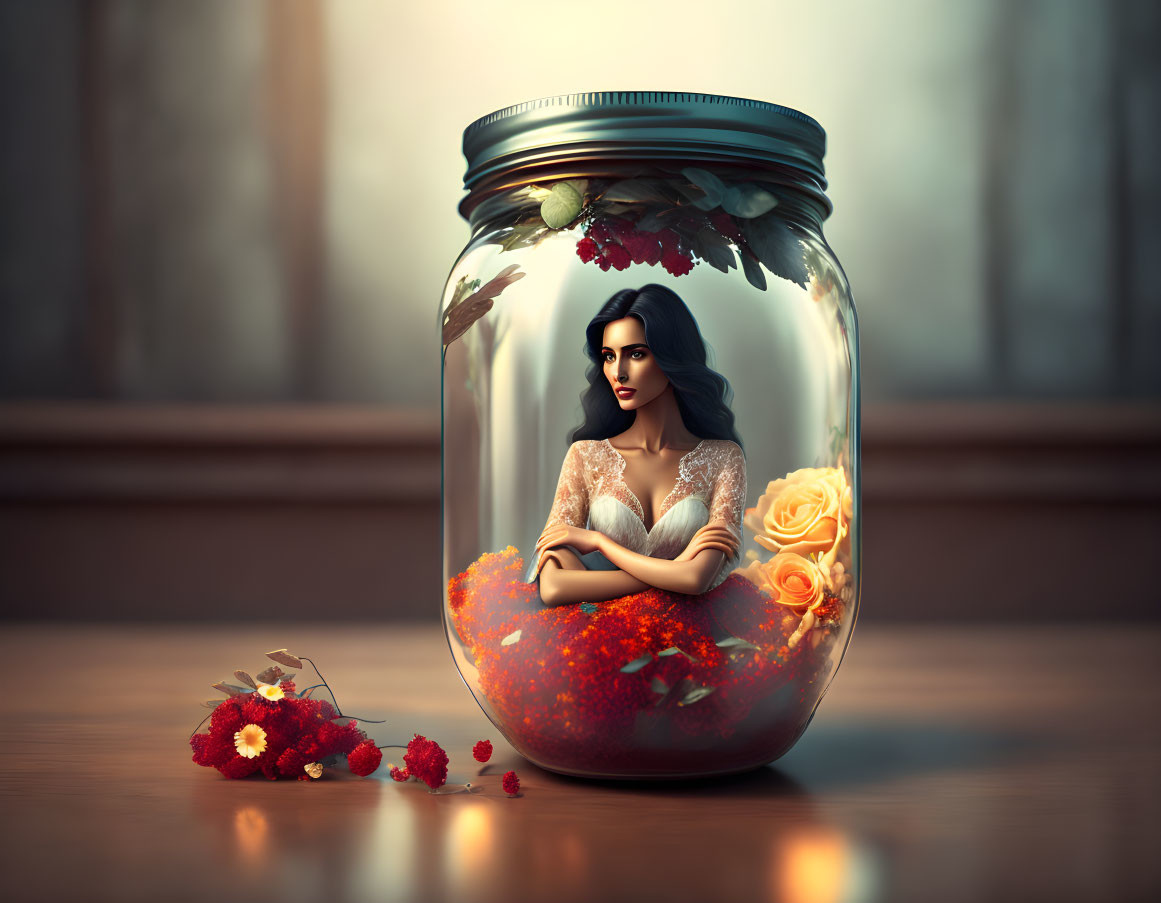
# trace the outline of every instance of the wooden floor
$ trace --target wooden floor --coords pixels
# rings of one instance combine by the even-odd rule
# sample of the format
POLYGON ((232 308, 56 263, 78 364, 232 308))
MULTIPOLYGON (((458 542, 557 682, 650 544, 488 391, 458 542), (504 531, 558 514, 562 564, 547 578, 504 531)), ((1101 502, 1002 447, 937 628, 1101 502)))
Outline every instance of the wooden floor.
POLYGON ((0 635, 0 655, 8 685, 0 703, 0 896, 6 901, 502 901, 742 901, 1141 901, 1161 899, 1161 628, 1131 623, 1105 627, 860 627, 830 692, 799 746, 776 765, 739 778, 685 785, 600 784, 560 778, 527 765, 500 740, 457 676, 441 633, 428 628, 285 626, 272 613, 271 627, 7 625, 0 635), (347 711, 390 720, 371 732, 380 743, 404 742, 417 730, 440 741, 451 754, 451 781, 473 781, 478 792, 431 795, 422 785, 334 773, 317 782, 229 781, 190 762, 187 736, 205 712, 198 704, 235 668, 260 670, 265 650, 283 646, 315 658, 347 711), (496 767, 479 776, 468 749, 481 736, 497 741, 496 767), (521 774, 523 795, 509 800, 499 788, 498 774, 509 767, 521 774))

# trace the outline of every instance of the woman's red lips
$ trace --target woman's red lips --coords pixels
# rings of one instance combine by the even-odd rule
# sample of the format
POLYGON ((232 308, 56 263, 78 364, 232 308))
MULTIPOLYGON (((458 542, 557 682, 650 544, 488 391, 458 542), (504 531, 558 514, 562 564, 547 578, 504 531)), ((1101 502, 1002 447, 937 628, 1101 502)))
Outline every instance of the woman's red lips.
POLYGON ((632 397, 636 391, 635 389, 626 387, 621 387, 616 389, 616 393, 619 398, 627 399, 632 397))

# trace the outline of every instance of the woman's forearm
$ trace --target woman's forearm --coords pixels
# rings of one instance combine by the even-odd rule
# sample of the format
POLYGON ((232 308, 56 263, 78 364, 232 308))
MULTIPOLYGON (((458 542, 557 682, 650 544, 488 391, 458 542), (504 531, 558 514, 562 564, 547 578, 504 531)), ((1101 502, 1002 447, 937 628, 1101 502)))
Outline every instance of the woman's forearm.
POLYGON ((554 560, 545 564, 540 574, 540 592, 543 603, 549 606, 588 602, 601 602, 649 589, 645 583, 622 570, 604 570, 598 571, 583 569, 577 570, 561 568, 554 560))
POLYGON ((632 551, 602 535, 599 549, 612 564, 646 585, 671 592, 696 595, 705 592, 709 587, 725 559, 724 553, 713 549, 704 549, 690 560, 680 561, 649 557, 632 551))

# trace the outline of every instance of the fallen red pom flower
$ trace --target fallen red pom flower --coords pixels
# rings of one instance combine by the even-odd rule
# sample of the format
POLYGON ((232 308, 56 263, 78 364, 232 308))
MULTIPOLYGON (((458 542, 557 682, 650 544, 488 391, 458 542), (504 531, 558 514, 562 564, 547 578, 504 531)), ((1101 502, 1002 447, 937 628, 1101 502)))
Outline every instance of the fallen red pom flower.
POLYGON ((409 773, 423 781, 432 789, 436 789, 446 783, 448 759, 446 752, 434 741, 429 740, 421 735, 416 734, 409 743, 404 761, 409 773))
POLYGON ((378 768, 382 760, 382 752, 372 741, 368 740, 358 744, 348 756, 348 762, 351 772, 360 776, 368 776, 378 768))
POLYGON ((474 745, 473 750, 473 755, 476 760, 481 763, 486 763, 490 758, 493 751, 493 747, 491 742, 487 740, 481 740, 474 745))
POLYGON ((409 780, 410 776, 409 772, 406 768, 400 769, 396 766, 392 765, 389 772, 392 779, 398 782, 404 782, 409 780))
POLYGON ((502 789, 510 796, 514 796, 518 793, 520 786, 519 778, 514 771, 509 771, 502 777, 502 789))

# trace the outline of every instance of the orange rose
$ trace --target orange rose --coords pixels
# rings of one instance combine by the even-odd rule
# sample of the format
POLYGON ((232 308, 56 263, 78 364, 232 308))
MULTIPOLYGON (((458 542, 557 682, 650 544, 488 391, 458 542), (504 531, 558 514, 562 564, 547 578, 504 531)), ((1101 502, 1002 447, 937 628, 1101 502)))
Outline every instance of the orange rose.
POLYGON ((797 609, 813 609, 821 603, 824 596, 825 578, 817 565, 803 556, 789 552, 781 552, 766 563, 755 561, 745 568, 736 572, 753 582, 760 590, 772 596, 776 602, 797 609))
POLYGON ((771 481, 755 507, 745 510, 744 524, 756 534, 755 542, 771 551, 800 554, 818 553, 824 564, 832 565, 839 544, 847 534, 852 511, 851 491, 841 467, 800 469, 781 479, 771 481))

